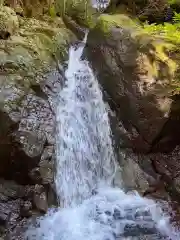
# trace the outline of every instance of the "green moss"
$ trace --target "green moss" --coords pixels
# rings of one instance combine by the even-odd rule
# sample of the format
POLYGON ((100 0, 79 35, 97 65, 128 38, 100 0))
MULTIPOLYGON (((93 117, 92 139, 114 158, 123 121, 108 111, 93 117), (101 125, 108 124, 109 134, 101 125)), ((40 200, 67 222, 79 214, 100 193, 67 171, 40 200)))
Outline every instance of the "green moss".
MULTIPOLYGON (((17 101, 21 102, 23 98, 27 93, 32 91, 31 87, 30 89, 31 84, 36 84, 43 80, 46 73, 57 67, 57 61, 61 61, 67 60, 68 54, 67 50, 71 41, 76 37, 72 34, 69 30, 65 28, 63 23, 61 19, 56 17, 53 18, 46 16, 44 21, 31 18, 18 17, 19 29, 16 29, 16 33, 12 33, 11 37, 4 41, 4 40, 0 42, 0 66, 1 70, 0 81, 0 88, 2 89, 7 86, 11 89, 16 89, 20 92, 15 98, 17 107, 17 101)), ((6 102, 4 103, 9 109, 13 108, 15 100, 6 98, 6 102)))
POLYGON ((143 32, 154 37, 156 39, 160 39, 163 43, 163 47, 161 47, 157 44, 156 48, 158 49, 158 53, 157 56, 161 59, 168 64, 170 72, 173 76, 171 80, 171 90, 172 94, 179 94, 180 92, 180 49, 180 22, 177 15, 175 15, 175 22, 172 24, 168 23, 160 24, 152 24, 150 25, 146 23, 143 26, 143 32))
POLYGON ((49 7, 49 15, 52 17, 56 17, 56 10, 54 5, 53 5, 49 7))
MULTIPOLYGON (((19 24, 18 19, 15 12, 10 8, 8 7, 1 6, 0 11, 0 34, 4 34, 7 33, 11 35, 16 32, 17 29, 18 31, 19 24)), ((2 35, 1 38, 4 38, 2 35)))
POLYGON ((98 19, 97 24, 95 28, 103 35, 107 35, 108 39, 111 35, 113 28, 118 28, 122 29, 122 34, 125 34, 123 38, 128 37, 136 46, 137 52, 137 56, 144 55, 146 60, 146 66, 150 66, 148 68, 150 75, 162 80, 163 79, 168 79, 170 85, 167 87, 168 91, 174 92, 175 87, 177 90, 178 86, 174 87, 177 82, 180 87, 180 81, 177 79, 180 79, 180 57, 178 57, 180 52, 179 50, 180 36, 180 24, 178 23, 173 24, 166 23, 163 25, 154 25, 156 24, 148 25, 147 23, 143 24, 135 20, 137 19, 132 19, 126 15, 122 14, 114 14, 110 15, 106 14, 102 14, 98 19))
POLYGON ((131 29, 134 28, 134 29, 138 28, 138 26, 135 21, 134 21, 127 16, 123 14, 116 14, 110 15, 106 14, 102 14, 98 19, 96 26, 97 29, 98 27, 102 31, 106 33, 111 30, 112 27, 116 27, 131 28, 131 29))
POLYGON ((71 17, 72 19, 76 20, 77 23, 83 26, 85 26, 91 28, 95 26, 96 19, 99 14, 97 13, 95 9, 92 8, 91 1, 89 0, 68 0, 60 1, 62 0, 57 0, 56 3, 56 11, 62 15, 66 15, 71 17))
POLYGON ((173 44, 176 46, 180 44, 180 23, 170 24, 171 23, 167 23, 156 25, 158 24, 152 24, 150 25, 146 23, 143 27, 143 31, 149 34, 153 35, 157 37, 173 44))
POLYGON ((170 5, 179 4, 180 4, 180 0, 168 0, 168 2, 170 5))

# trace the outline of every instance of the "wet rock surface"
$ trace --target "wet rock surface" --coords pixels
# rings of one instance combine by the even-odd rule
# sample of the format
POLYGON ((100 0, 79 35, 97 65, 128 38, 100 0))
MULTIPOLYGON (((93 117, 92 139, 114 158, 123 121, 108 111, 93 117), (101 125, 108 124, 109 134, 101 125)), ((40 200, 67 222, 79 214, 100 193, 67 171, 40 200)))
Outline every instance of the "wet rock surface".
MULTIPOLYGON (((0 233, 4 235, 7 235, 17 227, 18 223, 24 220, 24 222, 27 218, 32 217, 33 214, 37 214, 39 209, 42 205, 43 207, 44 202, 42 203, 34 198, 35 195, 36 197, 37 192, 36 187, 33 185, 19 185, 13 181, 10 181, 1 179, 0 182, 0 233), (38 208, 37 205, 37 200, 38 202, 38 208)), ((42 189, 42 194, 46 195, 46 191, 42 185, 38 187, 42 189)), ((48 204, 48 202, 45 203, 48 204)))

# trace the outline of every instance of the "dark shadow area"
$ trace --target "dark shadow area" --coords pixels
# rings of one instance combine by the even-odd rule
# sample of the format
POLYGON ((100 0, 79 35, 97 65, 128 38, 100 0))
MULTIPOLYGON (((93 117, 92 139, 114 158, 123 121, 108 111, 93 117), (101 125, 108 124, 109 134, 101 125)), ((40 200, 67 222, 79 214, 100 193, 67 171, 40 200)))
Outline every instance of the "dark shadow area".
POLYGON ((0 165, 0 176, 5 179, 11 180, 15 180, 17 183, 22 184, 31 184, 32 182, 31 178, 29 177, 29 173, 31 169, 32 169, 36 166, 40 159, 40 155, 34 158, 28 157, 21 148, 21 144, 17 142, 14 136, 15 131, 17 131, 19 123, 16 123, 12 122, 8 115, 4 112, 1 111, 0 114, 1 123, 0 132, 0 154, 1 158, 0 165))
POLYGON ((173 103, 172 101, 171 110, 167 121, 164 125, 161 131, 161 132, 153 142, 151 150, 151 152, 162 152, 167 153, 171 151, 179 144, 180 144, 180 102, 180 95, 176 95, 172 97, 173 103))

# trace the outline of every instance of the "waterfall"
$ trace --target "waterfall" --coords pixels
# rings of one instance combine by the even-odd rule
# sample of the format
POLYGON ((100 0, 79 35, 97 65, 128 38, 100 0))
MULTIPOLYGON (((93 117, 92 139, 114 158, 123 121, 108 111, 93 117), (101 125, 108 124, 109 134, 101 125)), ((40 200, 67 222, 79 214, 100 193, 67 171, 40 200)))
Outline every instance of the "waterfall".
POLYGON ((110 0, 91 0, 92 4, 92 7, 96 8, 99 12, 100 11, 106 9, 110 3, 110 0))
POLYGON ((57 170, 55 182, 61 208, 54 209, 50 209, 46 215, 37 219, 37 226, 30 226, 25 236, 32 240, 101 240, 132 239, 136 240, 141 239, 166 239, 179 240, 180 236, 169 223, 169 217, 162 211, 161 206, 154 201, 149 199, 143 198, 136 192, 126 193, 121 189, 113 186, 113 180, 116 170, 116 163, 111 138, 111 133, 109 123, 107 110, 103 101, 101 91, 97 81, 87 61, 81 59, 82 54, 87 35, 84 40, 78 47, 71 47, 69 51, 69 61, 68 68, 65 74, 66 78, 66 85, 59 95, 59 103, 57 107, 57 135, 56 140, 57 170))
POLYGON ((85 38, 78 48, 71 46, 69 53, 69 61, 68 68, 65 74, 67 80, 67 84, 63 91, 60 93, 59 100, 59 106, 57 110, 57 172, 56 181, 57 191, 61 204, 66 207, 81 203, 83 199, 87 199, 98 186, 104 183, 110 185, 116 168, 112 145, 110 135, 110 129, 108 119, 108 115, 102 99, 102 94, 90 68, 87 61, 79 61, 87 38, 87 32, 85 38))

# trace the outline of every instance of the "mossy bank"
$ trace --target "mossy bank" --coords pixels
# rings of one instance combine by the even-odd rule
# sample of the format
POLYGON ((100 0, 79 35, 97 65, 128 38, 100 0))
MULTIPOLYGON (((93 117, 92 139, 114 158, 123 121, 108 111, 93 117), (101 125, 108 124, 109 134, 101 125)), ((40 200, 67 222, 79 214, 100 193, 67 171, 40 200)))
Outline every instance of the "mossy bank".
POLYGON ((45 213, 49 205, 56 204, 54 185, 54 153, 55 131, 55 109, 57 97, 65 81, 64 74, 64 66, 68 58, 68 50, 70 45, 76 40, 76 36, 67 28, 61 18, 55 15, 52 17, 49 13, 30 17, 19 12, 17 5, 12 7, 5 6, 1 6, 0 11, 0 115, 1 119, 0 134, 0 154, 1 158, 0 165, 0 232, 3 236, 8 235, 12 239, 18 237, 12 232, 15 226, 12 221, 15 216, 17 226, 33 215, 45 213), (8 223, 12 224, 8 232, 6 227, 8 223))

